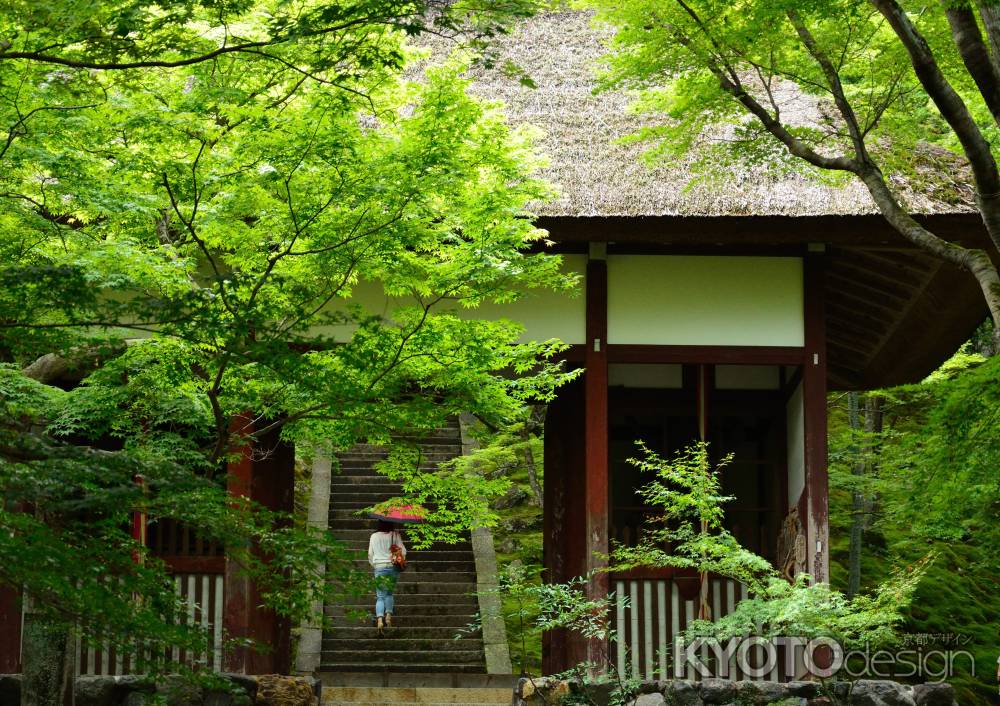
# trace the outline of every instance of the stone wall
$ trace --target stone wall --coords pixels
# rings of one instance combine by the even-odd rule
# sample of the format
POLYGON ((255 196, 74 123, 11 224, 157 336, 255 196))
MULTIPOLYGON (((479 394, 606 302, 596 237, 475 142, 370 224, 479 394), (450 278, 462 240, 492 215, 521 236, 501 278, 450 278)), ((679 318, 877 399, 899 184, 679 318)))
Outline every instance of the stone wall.
MULTIPOLYGON (((635 706, 911 706, 957 706, 951 686, 943 683, 933 683, 910 686, 891 681, 863 680, 852 682, 798 682, 782 683, 762 681, 732 681, 717 679, 707 679, 699 682, 680 680, 642 683, 634 700, 635 706)), ((578 682, 550 678, 528 679, 522 678, 515 688, 513 706, 554 706, 565 703, 588 703, 605 706, 613 701, 615 684, 582 685, 578 682)))
MULTIPOLYGON (((77 676, 75 690, 75 706, 143 706, 164 703, 168 706, 319 706, 321 699, 321 686, 319 680, 313 678, 272 675, 250 676, 231 674, 220 674, 229 683, 222 689, 199 686, 173 676, 157 683, 139 676, 77 676)), ((17 706, 20 702, 20 675, 0 675, 0 706, 17 706)))

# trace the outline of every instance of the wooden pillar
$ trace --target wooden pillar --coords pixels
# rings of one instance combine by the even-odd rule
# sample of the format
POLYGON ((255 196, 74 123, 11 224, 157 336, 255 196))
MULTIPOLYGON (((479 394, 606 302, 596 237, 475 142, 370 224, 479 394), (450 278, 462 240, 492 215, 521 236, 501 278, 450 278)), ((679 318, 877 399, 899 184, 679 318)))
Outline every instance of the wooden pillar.
MULTIPOLYGON (((257 641, 266 651, 243 648, 228 650, 223 658, 224 670, 244 674, 288 673, 290 669, 290 626, 287 620, 262 607, 262 599, 256 586, 236 559, 227 550, 225 563, 223 628, 227 638, 246 638, 257 641)), ((239 459, 229 462, 227 470, 227 488, 232 496, 246 498, 268 509, 289 512, 293 509, 294 471, 294 452, 290 446, 281 442, 277 432, 263 439, 241 444, 239 459)), ((234 418, 231 429, 235 439, 254 432, 252 417, 245 414, 234 418)))
MULTIPOLYGON (((607 301, 607 264, 604 258, 604 248, 596 248, 592 245, 592 251, 586 274, 585 426, 585 492, 587 569, 589 573, 607 566, 604 557, 608 551, 609 500, 608 419, 607 301)), ((590 595, 595 598, 607 596, 609 583, 607 573, 593 574, 590 584, 590 595)), ((601 663, 608 647, 596 640, 588 644, 587 657, 593 663, 601 663)))
MULTIPOLYGON (((223 630, 225 639, 250 638, 251 582, 228 549, 225 556, 223 630)), ((251 495, 253 472, 252 445, 241 444, 238 458, 229 462, 227 468, 227 490, 231 496, 250 499, 251 495)), ((236 648, 224 651, 223 661, 224 671, 241 674, 249 673, 250 652, 248 648, 236 648)), ((231 422, 230 432, 234 437, 252 433, 253 423, 249 415, 237 415, 231 422)))
POLYGON ((21 593, 17 589, 8 586, 0 586, 0 674, 20 673, 21 669, 20 662, 22 615, 21 593))
POLYGON ((803 366, 803 380, 805 487, 806 513, 802 520, 806 535, 807 560, 806 569, 816 582, 829 582, 827 432, 827 376, 824 298, 824 252, 811 246, 804 260, 804 312, 805 358, 803 366))
MULTIPOLYGON (((545 466, 543 540, 545 580, 552 583, 562 583, 586 573, 586 557, 582 540, 586 534, 584 493, 580 492, 582 474, 585 467, 585 450, 580 442, 584 435, 584 380, 578 379, 560 388, 555 400, 549 405, 545 420, 544 461, 545 466)), ((542 638, 542 671, 547 675, 562 672, 587 659, 586 644, 564 629, 544 631, 542 638)))

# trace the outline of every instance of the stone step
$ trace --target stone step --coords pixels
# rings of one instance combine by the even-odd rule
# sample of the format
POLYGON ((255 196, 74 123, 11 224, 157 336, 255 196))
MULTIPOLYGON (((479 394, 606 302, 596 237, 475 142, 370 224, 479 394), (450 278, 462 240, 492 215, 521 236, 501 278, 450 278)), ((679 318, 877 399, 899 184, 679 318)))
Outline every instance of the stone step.
POLYGON ((382 492, 368 491, 357 485, 346 485, 341 488, 333 487, 330 491, 330 498, 331 508, 338 507, 333 503, 355 503, 358 509, 366 508, 389 499, 405 495, 391 490, 386 490, 382 492))
POLYGON ((372 482, 364 484, 346 483, 342 484, 332 483, 331 488, 331 501, 341 501, 354 500, 367 501, 370 505, 402 494, 401 486, 390 482, 372 482))
MULTIPOLYGON (((356 529, 352 530, 344 530, 336 533, 337 538, 343 541, 348 540, 363 541, 367 550, 367 544, 372 533, 372 530, 361 530, 356 529)), ((471 542, 465 540, 455 543, 447 543, 439 542, 432 545, 432 547, 446 547, 452 550, 458 548, 471 550, 471 542)), ((405 528, 403 531, 403 539, 405 544, 407 538, 405 528)))
POLYGON ((393 592, 397 596, 430 595, 462 595, 474 592, 476 588, 476 584, 464 581, 445 582, 421 581, 412 583, 400 581, 393 592))
POLYGON ((391 666, 393 670, 414 666, 420 664, 447 664, 460 665, 464 664, 477 665, 484 661, 482 649, 437 651, 414 651, 406 649, 380 649, 333 651, 322 650, 322 663, 332 662, 343 664, 363 665, 368 668, 391 666))
MULTIPOLYGON (((371 462, 352 462, 341 467, 331 476, 331 483, 336 485, 337 479, 342 475, 377 475, 388 478, 387 474, 381 471, 371 462)), ((434 472, 438 470, 438 463, 422 463, 415 469, 425 473, 434 472)))
MULTIPOLYGON (((417 606, 408 609, 403 606, 396 606, 397 610, 393 617, 396 622, 395 630, 423 630, 436 635, 436 631, 443 631, 453 637, 459 633, 474 635, 480 634, 466 629, 476 618, 473 606, 466 606, 464 614, 452 611, 439 615, 427 615, 426 607, 417 606)), ((356 630, 374 636, 375 632, 375 617, 373 608, 374 599, 367 607, 369 611, 358 617, 349 618, 341 613, 334 615, 330 612, 338 609, 329 609, 326 614, 332 626, 324 635, 330 635, 333 640, 337 630, 356 630)))
POLYGON ((415 581, 458 581, 473 584, 477 581, 473 562, 438 562, 439 566, 430 561, 418 561, 414 560, 401 575, 399 582, 403 583, 415 581))
POLYGON ((367 487, 375 485, 392 485, 398 488, 398 492, 402 492, 402 484, 391 480, 387 476, 375 473, 359 475, 349 474, 344 474, 336 476, 335 480, 331 481, 332 487, 348 485, 353 486, 357 486, 355 492, 367 492, 367 487))
POLYGON ((368 517, 358 516, 355 511, 349 511, 348 517, 336 517, 330 512, 330 530, 334 532, 350 529, 360 529, 367 530, 369 535, 376 530, 378 526, 378 522, 368 517))
MULTIPOLYGON (((401 618, 388 632, 393 639, 416 640, 447 640, 460 641, 478 637, 480 633, 468 633, 452 627, 428 627, 421 625, 417 627, 407 627, 416 622, 411 616, 405 620, 401 618), (456 636, 461 636, 461 640, 455 640, 456 636)), ((323 637, 324 641, 346 640, 365 639, 369 638, 375 627, 368 625, 345 625, 336 627, 325 632, 323 637)), ((465 627, 462 625, 457 628, 465 627)))
MULTIPOLYGON (((424 593, 417 594, 395 593, 395 614, 407 615, 407 624, 412 626, 420 624, 414 622, 417 618, 430 616, 466 618, 475 614, 478 610, 478 604, 474 596, 462 594, 445 595, 424 593)), ((325 606, 325 614, 333 620, 348 622, 336 624, 357 624, 359 616, 363 617, 371 613, 376 600, 374 590, 370 594, 361 596, 342 597, 337 604, 325 606)))
MULTIPOLYGON (((425 550, 408 550, 407 555, 407 561, 414 564, 413 569, 418 570, 417 563, 426 561, 437 562, 446 562, 459 561, 470 562, 474 560, 471 550, 463 549, 456 550, 448 549, 429 549, 425 550)), ((364 558, 367 564, 367 543, 347 542, 347 549, 352 550, 357 558, 364 558)), ((409 566, 406 571, 410 570, 409 566)))
POLYGON ((331 703, 342 704, 346 706, 395 706, 399 704, 415 703, 421 706, 478 706, 489 705, 495 703, 502 703, 506 704, 509 702, 488 702, 478 701, 472 702, 450 701, 445 702, 427 701, 412 702, 384 701, 339 701, 329 702, 323 701, 324 706, 331 703))
POLYGON ((333 706, 333 704, 349 704, 356 706, 363 704, 419 704, 423 706, 446 704, 457 706, 464 704, 478 704, 483 706, 498 705, 505 706, 511 702, 512 690, 508 688, 440 688, 426 687, 422 688, 386 687, 323 687, 323 706, 333 706))
MULTIPOLYGON (((408 549, 406 553, 406 560, 414 562, 423 561, 473 561, 472 549, 451 549, 456 545, 445 544, 443 549, 408 549)), ((347 550, 354 552, 355 556, 359 558, 368 558, 368 539, 363 542, 353 541, 345 542, 347 550)))
MULTIPOLYGON (((462 445, 456 434, 454 438, 446 436, 417 441, 400 439, 400 444, 419 449, 424 452, 436 452, 441 453, 448 452, 459 454, 462 450, 462 445)), ((338 457, 346 455, 359 454, 386 453, 387 447, 383 445, 361 443, 354 446, 348 451, 336 454, 338 457)))
POLYGON ((321 679, 325 689, 329 687, 362 687, 385 688, 441 688, 456 689, 489 688, 504 689, 509 695, 519 682, 519 676, 511 674, 432 673, 421 675, 391 671, 369 672, 334 672, 321 670, 317 676, 321 679))
MULTIPOLYGON (((418 452, 421 465, 430 465, 450 460, 456 456, 461 455, 461 449, 423 447, 412 452, 411 460, 418 460, 415 456, 418 452)), ((358 452, 352 451, 335 455, 340 467, 347 465, 372 463, 386 460, 390 455, 384 451, 378 451, 358 452)))
POLYGON ((465 585, 470 590, 474 590, 476 582, 476 576, 475 572, 447 571, 420 571, 409 568, 401 575, 397 583, 397 589, 414 584, 426 583, 431 584, 444 583, 465 585))
MULTIPOLYGON (((475 581, 475 565, 471 557, 466 561, 438 561, 434 559, 422 559, 412 558, 407 568, 402 574, 402 578, 415 575, 422 576, 438 573, 456 573, 471 574, 471 581, 475 581)), ((367 567, 367 560, 363 563, 367 567)))
MULTIPOLYGON (((408 575, 413 574, 439 572, 476 573, 475 564, 472 555, 463 560, 438 560, 434 558, 424 558, 417 560, 415 551, 408 553, 409 565, 400 577, 404 578, 408 575)), ((360 555, 354 560, 355 568, 370 571, 369 565, 366 557, 360 555)))
MULTIPOLYGON (((456 641, 455 638, 481 638, 475 613, 427 616, 420 613, 421 606, 409 608, 397 606, 393 614, 394 626, 391 630, 410 630, 433 631, 429 634, 446 634, 448 640, 456 641)), ((359 638, 372 639, 377 637, 373 604, 358 607, 367 611, 359 617, 326 616, 330 623, 324 633, 324 639, 347 639, 333 636, 339 631, 354 631, 346 634, 356 634, 359 638)), ((446 639, 444 638, 420 638, 424 639, 446 639)))
MULTIPOLYGON (((419 606, 420 611, 414 610, 408 612, 415 613, 429 613, 445 615, 462 610, 474 609, 478 602, 474 595, 461 593, 448 594, 397 592, 394 596, 396 606, 401 610, 419 606), (434 608, 426 611, 425 608, 434 608)), ((374 595, 369 597, 357 598, 352 597, 343 599, 339 605, 345 608, 367 607, 374 604, 374 595)), ((336 610, 338 608, 331 605, 328 609, 336 610)))
POLYGON ((389 670, 393 672, 420 673, 460 673, 481 674, 485 672, 485 662, 475 663, 448 663, 440 660, 433 662, 401 662, 397 660, 389 660, 376 664, 368 665, 366 670, 365 665, 352 662, 342 662, 328 659, 324 655, 321 660, 320 670, 334 672, 360 672, 364 671, 381 672, 389 670))
POLYGON ((385 638, 378 638, 374 627, 364 638, 340 639, 324 639, 322 643, 322 651, 332 655, 336 653, 359 651, 405 651, 414 654, 418 652, 433 652, 444 653, 468 651, 481 651, 483 646, 481 639, 473 638, 451 639, 454 637, 421 639, 395 636, 392 629, 387 629, 385 638))

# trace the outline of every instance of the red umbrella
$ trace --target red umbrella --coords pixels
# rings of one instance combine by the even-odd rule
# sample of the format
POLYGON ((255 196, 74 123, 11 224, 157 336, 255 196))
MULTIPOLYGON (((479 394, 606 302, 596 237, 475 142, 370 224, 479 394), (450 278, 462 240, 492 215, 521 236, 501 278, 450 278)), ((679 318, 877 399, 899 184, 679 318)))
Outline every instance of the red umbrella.
POLYGON ((368 517, 377 520, 398 524, 423 522, 426 518, 427 510, 419 505, 383 504, 376 507, 373 512, 368 513, 368 517))

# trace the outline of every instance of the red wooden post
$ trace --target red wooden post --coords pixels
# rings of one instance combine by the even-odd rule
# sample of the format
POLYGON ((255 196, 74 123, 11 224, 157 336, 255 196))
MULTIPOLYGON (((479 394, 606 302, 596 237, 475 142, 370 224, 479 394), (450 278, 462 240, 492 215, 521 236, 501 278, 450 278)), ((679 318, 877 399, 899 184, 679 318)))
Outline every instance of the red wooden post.
MULTIPOLYGON (((226 651, 224 658, 225 671, 247 674, 288 673, 290 666, 290 626, 287 620, 262 607, 262 599, 256 586, 228 551, 225 559, 223 627, 227 637, 253 639, 269 650, 265 653, 243 648, 226 651)), ((242 443, 239 458, 228 465, 227 487, 231 495, 248 499, 271 510, 291 512, 292 508, 294 484, 294 452, 291 446, 281 442, 277 431, 262 439, 242 443)), ((251 415, 243 414, 233 419, 231 431, 236 439, 254 432, 254 424, 251 415)))
POLYGON ((20 661, 21 645, 22 610, 20 591, 13 587, 0 586, 0 673, 5 674, 19 673, 21 669, 20 661))
MULTIPOLYGON (((604 557, 608 551, 609 481, 608 432, 607 287, 607 264, 604 259, 592 259, 588 262, 586 278, 585 425, 585 493, 587 569, 593 571, 607 566, 604 557)), ((591 597, 596 598, 608 595, 609 576, 602 572, 594 575, 590 583, 591 597)), ((588 646, 588 660, 596 664, 601 663, 608 647, 595 639, 588 646)))
MULTIPOLYGON (((225 560, 223 630, 225 639, 250 638, 251 583, 239 564, 231 555, 227 548, 225 560)), ((251 495, 253 471, 252 448, 250 444, 241 444, 239 458, 228 463, 227 470, 227 490, 231 496, 250 499, 251 495)), ((227 672, 248 674, 250 651, 246 648, 237 648, 224 651, 223 665, 227 672)), ((253 420, 247 413, 233 418, 229 432, 235 436, 243 436, 253 432, 253 420)))
MULTIPOLYGON (((545 580, 554 583, 561 583, 586 573, 586 548, 581 540, 586 536, 585 494, 580 491, 580 480, 586 466, 584 445, 580 443, 585 431, 584 380, 577 380, 559 389, 558 398, 550 404, 545 421, 545 466, 546 470, 543 537, 545 580)), ((564 629, 543 632, 542 641, 543 674, 553 674, 564 671, 587 659, 586 644, 564 629)))
POLYGON ((806 513, 803 519, 807 543, 807 570, 816 582, 827 582, 829 578, 827 435, 827 376, 824 304, 824 252, 810 250, 804 260, 804 312, 805 358, 803 365, 804 444, 806 513))

